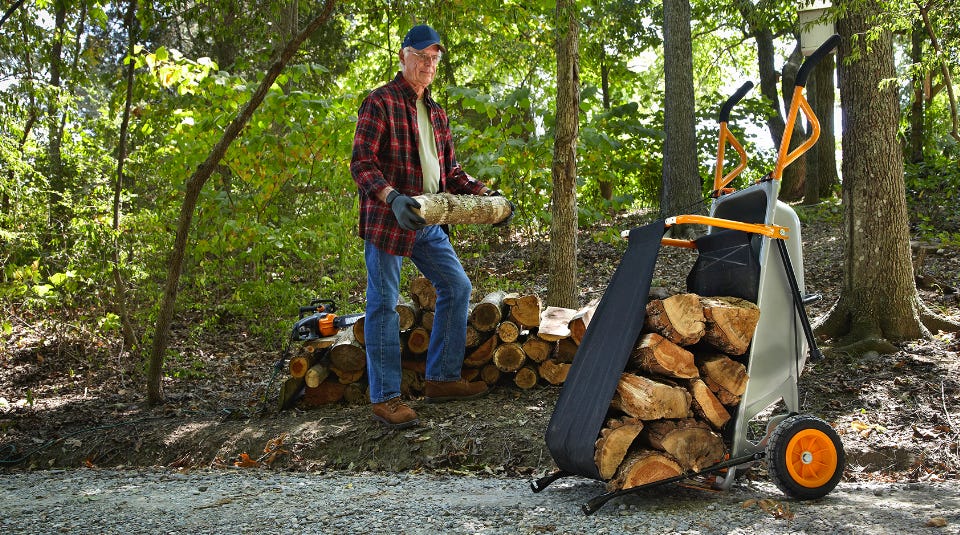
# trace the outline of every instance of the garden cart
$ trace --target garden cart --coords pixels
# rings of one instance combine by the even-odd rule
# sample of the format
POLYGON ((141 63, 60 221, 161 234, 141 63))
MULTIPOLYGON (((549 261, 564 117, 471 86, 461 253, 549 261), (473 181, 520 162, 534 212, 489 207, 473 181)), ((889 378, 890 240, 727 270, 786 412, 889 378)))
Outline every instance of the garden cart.
POLYGON ((798 379, 807 361, 821 358, 804 306, 818 299, 805 293, 799 217, 790 206, 777 198, 784 169, 818 141, 820 126, 803 92, 813 66, 836 47, 840 36, 834 35, 806 60, 800 68, 774 170, 755 183, 737 192, 728 186, 746 168, 747 156, 727 127, 730 109, 753 87, 748 82, 721 107, 719 144, 710 215, 677 215, 623 233, 629 244, 580 344, 544 437, 559 470, 530 484, 537 493, 559 478, 576 475, 603 481, 595 459, 596 444, 630 354, 643 329, 652 276, 661 246, 683 247, 696 251, 697 258, 686 280, 688 292, 702 296, 728 296, 749 301, 759 309, 759 319, 743 361, 749 380, 728 422, 719 430, 729 454, 721 462, 635 486, 613 489, 590 500, 582 509, 588 515, 613 498, 654 486, 690 479, 709 480, 716 489, 729 490, 738 474, 765 459, 770 477, 786 495, 799 499, 814 499, 828 494, 841 479, 845 464, 843 445, 832 427, 817 417, 800 413, 798 379), (666 229, 680 224, 706 225, 708 233, 692 241, 664 237, 666 229), (813 130, 811 136, 791 152, 790 135, 801 110, 813 130), (724 150, 729 143, 741 157, 735 169, 724 175, 724 150))

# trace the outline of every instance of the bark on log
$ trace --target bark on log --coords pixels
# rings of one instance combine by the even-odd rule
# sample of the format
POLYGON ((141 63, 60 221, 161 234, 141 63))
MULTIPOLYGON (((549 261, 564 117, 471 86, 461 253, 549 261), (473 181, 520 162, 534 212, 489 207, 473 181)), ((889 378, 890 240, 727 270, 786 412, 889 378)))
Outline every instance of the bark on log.
POLYGON ((631 416, 644 420, 655 420, 665 418, 685 418, 689 416, 691 405, 691 394, 684 388, 667 385, 642 376, 627 373, 623 373, 617 387, 611 405, 615 408, 631 416))
POLYGON ((531 366, 522 366, 516 373, 513 380, 515 385, 524 390, 532 389, 538 383, 538 374, 531 366))
POLYGON ((339 331, 333 344, 330 348, 328 354, 332 367, 348 372, 363 371, 366 365, 366 353, 364 348, 355 340, 353 329, 344 329, 339 331))
POLYGON ((475 381, 480 375, 480 368, 463 367, 461 370, 461 378, 469 382, 475 381))
POLYGON ((532 294, 522 296, 512 292, 504 297, 504 304, 510 308, 509 317, 517 323, 526 327, 537 327, 540 321, 541 303, 539 296, 532 294))
POLYGON ((303 409, 314 408, 336 402, 342 399, 346 385, 340 383, 335 381, 323 381, 316 387, 310 387, 305 389, 304 396, 297 404, 298 407, 303 409))
POLYGON ((480 345, 486 338, 485 334, 479 331, 471 325, 468 324, 466 328, 465 344, 466 348, 474 348, 480 345))
POLYGON ((529 359, 535 362, 543 362, 553 355, 555 344, 544 340, 535 335, 530 335, 522 344, 522 349, 529 359))
POLYGON ((614 476, 617 469, 625 458, 628 451, 634 440, 643 429, 644 425, 639 419, 630 417, 608 419, 601 430, 600 436, 595 445, 595 462, 602 479, 607 480, 614 476))
POLYGON ((425 383, 422 375, 413 370, 404 368, 401 373, 401 385, 400 389, 402 394, 407 397, 415 397, 419 395, 423 392, 425 383))
POLYGON ((579 347, 572 338, 565 338, 558 341, 556 345, 555 357, 562 362, 572 363, 579 347))
POLYGON ((613 491, 635 487, 677 476, 684 473, 679 463, 664 452, 649 450, 640 450, 629 453, 617 470, 615 476, 607 484, 607 491, 613 491))
POLYGON ((420 310, 418 305, 411 300, 409 301, 402 301, 397 304, 395 308, 398 314, 399 326, 399 331, 406 331, 415 327, 420 321, 420 310))
POLYGON ((571 334, 571 338, 576 341, 578 345, 582 340, 594 312, 600 301, 595 299, 586 306, 578 310, 576 314, 571 319, 569 323, 569 327, 571 334))
POLYGON ((693 353, 675 344, 657 333, 648 333, 641 336, 639 342, 632 351, 630 357, 630 363, 644 371, 669 377, 687 379, 697 377, 699 373, 693 353))
POLYGON ((494 351, 497 346, 498 340, 497 336, 490 336, 489 338, 474 349, 468 354, 464 361, 464 366, 479 368, 490 362, 493 356, 494 351))
POLYGON ((429 331, 432 331, 435 312, 431 310, 432 311, 423 311, 421 315, 421 326, 422 326, 429 331))
POLYGON ((699 296, 688 293, 683 294, 676 294, 663 300, 654 300, 647 303, 646 308, 647 316, 644 324, 648 329, 658 333, 676 344, 683 346, 695 344, 705 335, 705 320, 699 296))
POLYGON ((704 419, 715 429, 719 430, 732 418, 726 408, 704 382, 702 379, 697 378, 690 381, 689 389, 693 399, 692 406, 694 413, 704 419))
POLYGON ((304 379, 307 387, 315 388, 329 376, 331 372, 328 366, 323 363, 317 363, 310 367, 304 376, 304 379))
POLYGON ((493 353, 493 362, 502 372, 515 372, 521 368, 526 360, 526 356, 523 351, 521 345, 516 343, 508 343, 497 346, 493 353))
POLYGON ((701 301, 705 323, 705 331, 704 340, 725 353, 732 355, 741 355, 747 352, 759 319, 760 311, 757 305, 749 301, 742 299, 730 297, 703 297, 701 301))
POLYGON ((428 310, 432 311, 435 310, 437 297, 435 289, 429 279, 421 276, 411 279, 410 284, 410 292, 412 300, 424 311, 428 310))
POLYGON ((512 321, 506 320, 508 321, 502 321, 497 327, 496 332, 497 336, 501 341, 506 343, 515 342, 520 338, 521 331, 518 325, 512 321))
POLYGON ((543 339, 549 341, 556 341, 570 337, 571 333, 569 326, 570 321, 576 313, 576 310, 559 307, 548 306, 540 315, 540 320, 538 332, 538 336, 543 339))
POLYGON ((502 196, 457 195, 446 193, 418 195, 413 197, 420 205, 420 209, 413 210, 420 214, 426 221, 428 225, 461 224, 494 224, 505 220, 511 213, 510 202, 502 196))
POLYGON ((741 396, 745 391, 748 379, 745 365, 721 354, 711 353, 697 355, 697 366, 702 376, 736 396, 741 396))
POLYGON ((474 307, 469 316, 469 323, 481 332, 489 332, 494 330, 501 321, 504 315, 504 308, 503 299, 507 294, 502 291, 496 291, 488 294, 474 307))
POLYGON ((344 370, 332 365, 331 364, 330 369, 337 377, 340 384, 348 384, 359 381, 365 375, 365 369, 357 370, 344 370))
POLYGON ((716 464, 724 459, 726 452, 722 437, 713 431, 707 423, 694 419, 684 419, 680 420, 661 420, 653 422, 648 422, 644 434, 647 441, 653 448, 667 452, 686 470, 699 471, 704 468, 716 464))
POLYGON ((553 385, 559 385, 565 382, 571 366, 571 364, 562 362, 552 359, 547 359, 539 364, 538 370, 541 377, 549 383, 553 385))
POLYGON ((356 382, 345 385, 343 396, 344 401, 353 405, 359 405, 369 403, 369 398, 367 394, 367 386, 362 382, 356 382))

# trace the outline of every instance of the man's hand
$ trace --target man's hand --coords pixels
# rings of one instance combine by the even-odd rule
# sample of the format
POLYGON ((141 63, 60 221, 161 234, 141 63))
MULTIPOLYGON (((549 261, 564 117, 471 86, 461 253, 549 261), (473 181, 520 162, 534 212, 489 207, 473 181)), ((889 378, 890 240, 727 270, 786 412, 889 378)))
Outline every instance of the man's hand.
POLYGON ((401 228, 410 231, 416 231, 421 229, 427 225, 425 219, 413 211, 413 207, 418 209, 422 206, 411 197, 401 194, 397 190, 393 190, 387 195, 386 202, 391 208, 401 228))
MULTIPOLYGON (((502 221, 492 225, 494 227, 504 227, 509 226, 514 216, 515 209, 515 205, 511 201, 507 200, 511 210, 510 214, 502 221)), ((499 190, 492 190, 486 195, 491 196, 503 196, 499 190)))

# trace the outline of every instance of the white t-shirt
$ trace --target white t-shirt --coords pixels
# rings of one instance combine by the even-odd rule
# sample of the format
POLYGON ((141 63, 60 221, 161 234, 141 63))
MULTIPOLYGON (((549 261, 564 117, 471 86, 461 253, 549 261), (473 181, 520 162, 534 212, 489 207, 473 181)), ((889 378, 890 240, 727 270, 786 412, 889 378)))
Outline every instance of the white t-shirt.
POLYGON ((428 111, 422 99, 417 99, 417 116, 419 131, 419 153, 421 162, 423 178, 423 193, 435 193, 439 192, 440 174, 439 159, 433 129, 428 111))

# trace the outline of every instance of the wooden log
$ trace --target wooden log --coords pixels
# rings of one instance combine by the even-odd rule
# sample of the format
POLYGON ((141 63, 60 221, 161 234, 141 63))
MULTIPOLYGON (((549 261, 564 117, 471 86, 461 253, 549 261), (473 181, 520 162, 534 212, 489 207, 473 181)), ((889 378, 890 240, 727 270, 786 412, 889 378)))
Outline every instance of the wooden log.
POLYGON ((571 366, 569 363, 564 363, 554 359, 547 359, 539 364, 538 371, 539 375, 550 384, 555 385, 559 385, 565 382, 571 366))
POLYGON ((630 363, 643 371, 675 378, 687 379, 699 376, 693 353, 675 344, 657 333, 648 333, 641 336, 639 342, 633 349, 630 356, 630 363))
POLYGON ((691 394, 685 388, 668 385, 645 377, 623 372, 611 404, 615 408, 631 416, 644 420, 655 420, 665 418, 685 418, 689 415, 691 406, 691 394))
POLYGON ((542 362, 552 356, 556 344, 542 339, 537 335, 530 335, 522 344, 522 349, 529 359, 535 362, 542 362))
POLYGON ((472 326, 468 324, 466 328, 466 333, 465 344, 467 348, 472 348, 476 347, 482 343, 486 338, 485 333, 482 333, 472 326))
POLYGON ((288 366, 289 376, 296 378, 303 378, 307 372, 319 359, 320 351, 302 351, 289 359, 288 366))
POLYGON ((309 387, 305 389, 303 398, 298 401, 297 406, 303 409, 314 408, 336 402, 342 399, 345 391, 346 385, 333 381, 322 381, 317 387, 309 387))
POLYGON ((537 383, 539 378, 535 369, 530 366, 523 366, 515 373, 513 381, 516 386, 524 390, 532 389, 537 383))
POLYGON ((348 384, 359 381, 365 375, 365 369, 357 370, 345 370, 332 365, 331 364, 330 369, 337 377, 338 381, 342 384, 348 384))
POLYGON ((579 347, 572 338, 565 338, 560 340, 556 344, 555 357, 562 362, 572 363, 579 347))
POLYGON ((576 310, 560 307, 548 306, 540 315, 540 320, 538 332, 538 336, 543 339, 549 341, 556 341, 570 337, 571 333, 569 326, 570 321, 576 313, 576 310))
POLYGON ((571 333, 571 338, 579 344, 584 336, 593 314, 596 308, 599 303, 599 299, 594 299, 587 305, 578 310, 571 319, 568 325, 571 333))
POLYGON ((603 480, 607 480, 614 476, 617 469, 623 461, 630 447, 635 439, 643 429, 643 422, 636 418, 624 417, 608 419, 601 430, 600 437, 595 444, 595 463, 603 480))
POLYGON ((707 386, 716 396, 719 401, 726 407, 736 407, 739 403, 741 399, 741 396, 732 393, 712 380, 708 377, 701 377, 701 378, 707 386))
POLYGON ((332 346, 328 349, 328 354, 331 365, 337 369, 350 372, 363 371, 366 366, 366 354, 365 349, 354 339, 354 333, 352 329, 343 329, 336 334, 336 339, 332 346))
POLYGON ((695 414, 707 421, 713 428, 719 430, 732 418, 726 408, 704 382, 702 379, 697 378, 691 380, 688 388, 692 396, 692 401, 691 406, 695 414))
POLYGON ((364 333, 365 317, 361 317, 352 325, 351 330, 353 334, 355 341, 362 346, 366 345, 365 344, 365 337, 364 333))
POLYGON ((285 410, 293 406, 299 398, 305 387, 305 383, 303 378, 288 377, 281 385, 278 397, 278 407, 280 411, 285 410))
POLYGON ((713 431, 707 423, 691 418, 679 420, 660 420, 652 422, 648 422, 644 434, 649 445, 656 449, 669 453, 686 470, 698 471, 722 461, 727 453, 722 437, 713 431))
POLYGON ((480 372, 480 376, 485 383, 491 386, 499 382, 502 373, 496 365, 492 363, 483 366, 480 372))
POLYGON ((743 355, 749 347, 759 319, 760 311, 757 305, 747 300, 731 297, 701 297, 701 303, 705 320, 705 334, 703 339, 710 344, 725 353, 732 355, 743 355))
POLYGON ((397 304, 395 308, 398 314, 399 324, 399 331, 405 331, 413 328, 420 323, 420 309, 418 305, 411 300, 407 301, 402 301, 397 304))
POLYGON ((540 320, 541 302, 539 296, 533 294, 521 295, 514 293, 509 293, 504 298, 504 304, 509 307, 509 312, 508 316, 517 323, 526 327, 538 327, 540 320))
POLYGON ((501 322, 497 327, 496 332, 497 336, 501 341, 506 343, 515 342, 519 339, 521 332, 520 326, 511 321, 507 320, 501 322))
POLYGON ((695 294, 685 293, 672 295, 666 299, 649 301, 646 306, 646 314, 645 327, 660 334, 676 344, 683 346, 695 344, 705 335, 705 320, 699 296, 695 294))
POLYGON ((428 225, 461 224, 494 224, 505 220, 512 212, 509 201, 501 196, 461 195, 456 195, 448 193, 435 193, 418 195, 413 197, 421 206, 413 211, 419 213, 426 221, 428 225))
POLYGON ((404 369, 411 370, 421 375, 425 375, 426 371, 426 362, 424 359, 410 358, 403 358, 401 361, 401 368, 404 369))
POLYGON ((682 474, 683 470, 677 461, 664 452, 649 450, 638 450, 628 454, 617 470, 615 476, 607 483, 607 491, 613 491, 627 489, 675 477, 682 474))
POLYGON ((428 330, 428 331, 432 331, 435 312, 431 310, 423 311, 421 315, 421 326, 428 330))
POLYGON ((480 375, 480 368, 464 367, 461 370, 461 378, 469 382, 477 380, 480 375))
POLYGON ((505 306, 502 299, 507 295, 502 291, 496 291, 488 294, 473 308, 468 318, 469 324, 481 332, 489 332, 495 330, 503 318, 505 306))
POLYGON ((464 361, 464 366, 479 368, 490 362, 493 357, 494 351, 498 343, 498 338, 495 336, 489 336, 485 341, 469 352, 464 361))
POLYGON ((497 368, 504 372, 515 372, 521 368, 526 360, 526 356, 522 349, 522 345, 515 343, 499 344, 494 350, 492 359, 497 368))
POLYGON ((307 387, 315 388, 330 375, 331 371, 327 365, 323 363, 317 363, 310 367, 304 375, 304 379, 307 387))
POLYGON ((410 294, 413 301, 419 306, 421 310, 435 310, 437 297, 435 289, 429 279, 421 276, 411 279, 410 284, 410 294))
POLYGON ((369 398, 367 394, 367 388, 364 382, 356 382, 345 385, 343 396, 343 400, 348 403, 354 405, 360 405, 369 403, 369 398))
POLYGON ((723 354, 711 353, 706 354, 700 353, 697 358, 697 366, 700 371, 700 375, 736 396, 742 395, 745 391, 748 381, 748 377, 745 366, 723 354))
POLYGON ((417 327, 410 330, 406 340, 406 346, 410 353, 417 355, 426 353, 428 349, 430 341, 430 332, 422 327, 417 327))

